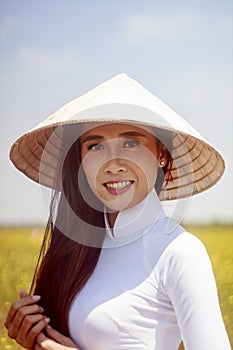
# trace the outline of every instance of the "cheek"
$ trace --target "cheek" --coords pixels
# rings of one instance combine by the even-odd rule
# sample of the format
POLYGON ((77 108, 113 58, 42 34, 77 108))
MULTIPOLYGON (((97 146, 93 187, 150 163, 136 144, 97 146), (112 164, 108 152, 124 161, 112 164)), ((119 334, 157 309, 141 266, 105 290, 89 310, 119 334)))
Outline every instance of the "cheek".
POLYGON ((85 175, 91 189, 95 192, 96 184, 96 177, 98 173, 98 169, 99 167, 96 161, 92 160, 90 156, 87 155, 83 158, 82 163, 83 171, 85 175))
POLYGON ((148 150, 145 151, 138 155, 137 159, 137 163, 140 168, 146 173, 148 173, 148 175, 154 174, 157 170, 158 168, 158 161, 156 155, 148 150))
POLYGON ((157 178, 158 168, 158 161, 155 155, 149 151, 147 151, 140 155, 137 160, 137 165, 138 171, 137 171, 139 179, 140 186, 144 186, 142 187, 150 191, 154 186, 157 178))

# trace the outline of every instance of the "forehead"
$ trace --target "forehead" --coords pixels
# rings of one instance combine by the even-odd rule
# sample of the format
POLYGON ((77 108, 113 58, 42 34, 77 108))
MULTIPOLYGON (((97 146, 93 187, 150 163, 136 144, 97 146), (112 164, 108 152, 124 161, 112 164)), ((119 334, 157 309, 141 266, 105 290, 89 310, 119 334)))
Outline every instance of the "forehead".
POLYGON ((141 134, 149 137, 154 136, 155 136, 155 133, 152 127, 148 126, 123 123, 108 123, 99 125, 95 123, 84 127, 82 131, 81 141, 88 136, 95 135, 97 135, 101 136, 105 138, 114 138, 121 137, 129 132, 133 132, 141 134))

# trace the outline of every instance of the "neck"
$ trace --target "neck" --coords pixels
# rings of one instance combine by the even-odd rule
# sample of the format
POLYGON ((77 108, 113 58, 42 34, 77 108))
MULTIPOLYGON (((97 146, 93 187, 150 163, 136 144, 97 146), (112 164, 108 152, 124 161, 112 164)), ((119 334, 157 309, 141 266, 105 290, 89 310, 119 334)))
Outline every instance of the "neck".
POLYGON ((109 214, 109 209, 105 207, 104 212, 105 225, 106 229, 106 233, 104 241, 102 247, 114 247, 124 245, 129 243, 137 239, 146 233, 150 226, 152 225, 161 218, 165 216, 164 212, 158 197, 154 189, 153 189, 146 198, 136 205, 132 207, 123 210, 119 212, 110 212, 109 214))
POLYGON ((108 214, 108 219, 109 225, 112 229, 114 226, 114 224, 118 214, 118 212, 111 212, 109 213, 108 214))

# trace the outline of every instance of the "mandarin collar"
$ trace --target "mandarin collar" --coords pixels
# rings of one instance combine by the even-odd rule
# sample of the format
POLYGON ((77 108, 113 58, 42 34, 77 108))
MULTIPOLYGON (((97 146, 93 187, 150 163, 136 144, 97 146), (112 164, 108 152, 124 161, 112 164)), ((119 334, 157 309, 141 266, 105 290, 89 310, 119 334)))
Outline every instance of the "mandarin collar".
POLYGON ((105 223, 106 231, 106 235, 103 243, 103 247, 113 247, 125 245, 139 238, 148 231, 149 228, 162 217, 166 216, 165 215, 162 206, 154 188, 145 199, 140 202, 140 203, 133 207, 119 212, 116 218, 113 228, 110 227, 107 214, 107 210, 105 207, 104 214, 105 223))

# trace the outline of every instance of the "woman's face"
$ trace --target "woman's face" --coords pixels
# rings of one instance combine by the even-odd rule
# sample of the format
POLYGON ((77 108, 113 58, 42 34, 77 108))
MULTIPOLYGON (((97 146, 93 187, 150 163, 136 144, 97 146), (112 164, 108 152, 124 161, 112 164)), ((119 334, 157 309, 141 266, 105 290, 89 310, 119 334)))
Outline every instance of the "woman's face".
POLYGON ((150 131, 149 126, 145 129, 134 125, 115 123, 97 126, 85 132, 81 137, 81 153, 83 169, 90 187, 93 192, 101 202, 111 210, 117 212, 134 206, 140 202, 145 198, 155 185, 157 174, 159 161, 165 157, 165 148, 150 131))

